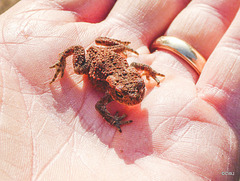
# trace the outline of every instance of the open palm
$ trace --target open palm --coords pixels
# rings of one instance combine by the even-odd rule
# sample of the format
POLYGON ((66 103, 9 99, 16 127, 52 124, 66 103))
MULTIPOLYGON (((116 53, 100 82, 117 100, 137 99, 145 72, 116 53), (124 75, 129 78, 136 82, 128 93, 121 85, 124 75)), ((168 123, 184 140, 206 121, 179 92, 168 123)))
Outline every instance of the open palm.
POLYGON ((240 118, 239 110, 240 106, 240 64, 239 59, 240 51, 235 45, 239 44, 240 36, 237 29, 240 25, 240 13, 237 14, 240 1, 234 0, 224 0, 220 2, 204 2, 193 1, 187 6, 189 2, 185 0, 156 1, 134 1, 120 0, 116 2, 111 0, 101 1, 49 1, 22 1, 0 17, 1 29, 0 42, 0 60, 1 64, 0 85, 1 104, 0 145, 0 180, 139 180, 237 180, 239 172, 239 140, 240 127, 238 122, 240 118), (120 114, 126 113, 133 123, 121 127, 124 133, 119 133, 115 128, 106 123, 95 109, 95 104, 105 94, 93 89, 86 76, 81 76, 74 74, 70 56, 67 60, 67 67, 63 78, 56 80, 53 84, 49 84, 55 71, 48 68, 58 60, 58 54, 65 49, 73 45, 81 45, 87 49, 98 36, 105 36, 131 42, 130 46, 139 52, 139 56, 129 55, 128 61, 139 61, 150 65, 156 70, 167 76, 158 87, 153 80, 146 81, 147 92, 141 104, 130 107, 116 103, 110 103, 108 108, 113 113, 118 110, 120 114), (188 42, 201 52, 204 57, 209 58, 200 78, 184 61, 168 52, 164 51, 149 52, 148 48, 153 40, 164 33, 168 35, 176 36, 188 42), (230 172, 235 174, 226 176, 222 173, 230 172))

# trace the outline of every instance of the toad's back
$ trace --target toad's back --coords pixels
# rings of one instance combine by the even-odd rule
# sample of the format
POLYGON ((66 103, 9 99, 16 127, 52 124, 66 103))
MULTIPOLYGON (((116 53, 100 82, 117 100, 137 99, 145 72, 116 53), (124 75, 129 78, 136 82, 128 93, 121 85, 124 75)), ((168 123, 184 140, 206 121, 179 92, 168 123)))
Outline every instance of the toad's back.
POLYGON ((114 51, 110 51, 109 49, 92 46, 87 51, 87 61, 91 62, 90 63, 88 76, 89 75, 90 80, 95 87, 103 91, 107 90, 108 82, 107 84, 106 79, 109 75, 118 74, 118 76, 119 76, 124 73, 129 66, 126 59, 122 56, 114 51))

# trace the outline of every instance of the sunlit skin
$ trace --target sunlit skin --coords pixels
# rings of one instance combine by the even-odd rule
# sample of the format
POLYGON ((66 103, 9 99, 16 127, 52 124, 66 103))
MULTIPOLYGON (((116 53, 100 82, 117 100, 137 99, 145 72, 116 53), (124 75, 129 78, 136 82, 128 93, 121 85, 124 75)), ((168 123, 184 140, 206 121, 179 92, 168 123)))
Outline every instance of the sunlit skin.
POLYGON ((123 0, 87 1, 22 1, 0 16, 0 72, 0 102, 1 106, 0 129, 0 180, 147 180, 238 180, 239 170, 240 92, 240 52, 238 46, 240 42, 240 12, 238 14, 239 0, 206 1, 202 0, 136 1, 123 0), (136 62, 149 65, 158 72, 165 74, 165 78, 158 87, 153 79, 147 81, 143 75, 146 89, 145 96, 141 103, 133 106, 124 105, 114 102, 109 103, 107 107, 112 114, 119 110, 119 115, 128 114, 127 120, 135 120, 131 124, 122 126, 122 133, 102 119, 101 115, 95 110, 95 104, 105 95, 93 88, 87 76, 75 74, 72 67, 71 56, 67 58, 67 62, 63 77, 50 84, 48 84, 55 72, 48 68, 56 63, 59 53, 73 45, 81 45, 86 50, 93 45, 96 37, 110 37, 131 42, 130 46, 140 54, 127 57, 128 63, 136 62), (189 43, 206 58, 207 62, 200 76, 183 60, 170 52, 161 50, 152 52, 148 49, 153 41, 163 34, 177 37, 189 43), (235 175, 222 175, 228 171, 235 175))

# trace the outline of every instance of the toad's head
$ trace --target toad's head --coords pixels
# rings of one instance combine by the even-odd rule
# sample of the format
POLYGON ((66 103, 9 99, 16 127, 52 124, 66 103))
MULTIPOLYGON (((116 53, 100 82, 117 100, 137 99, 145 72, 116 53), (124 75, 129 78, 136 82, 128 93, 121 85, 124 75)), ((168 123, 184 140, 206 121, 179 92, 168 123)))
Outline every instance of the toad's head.
POLYGON ((145 92, 145 85, 144 81, 141 77, 136 70, 131 71, 127 70, 120 73, 112 74, 114 75, 109 75, 106 80, 109 84, 108 91, 114 100, 120 103, 122 103, 128 105, 134 105, 140 103, 143 99, 145 92))

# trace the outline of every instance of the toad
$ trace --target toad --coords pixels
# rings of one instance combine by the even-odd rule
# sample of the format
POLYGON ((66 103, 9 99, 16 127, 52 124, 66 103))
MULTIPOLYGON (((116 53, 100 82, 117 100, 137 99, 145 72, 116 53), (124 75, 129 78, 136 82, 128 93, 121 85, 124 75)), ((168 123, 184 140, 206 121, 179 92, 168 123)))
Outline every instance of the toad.
POLYGON ((119 116, 117 111, 113 116, 106 108, 107 104, 113 101, 128 105, 135 105, 141 102, 143 99, 145 91, 145 84, 138 70, 142 70, 147 79, 151 76, 159 85, 160 81, 156 76, 160 76, 164 77, 164 75, 155 71, 149 65, 134 62, 129 65, 126 59, 126 51, 129 51, 138 55, 138 52, 129 47, 130 42, 122 41, 105 37, 100 37, 95 40, 96 45, 102 45, 100 46, 91 46, 86 52, 86 57, 84 48, 81 46, 72 46, 60 53, 60 57, 58 62, 49 68, 55 68, 56 70, 55 74, 50 84, 54 82, 60 73, 61 78, 64 74, 64 70, 66 66, 66 58, 71 55, 73 55, 73 64, 74 72, 78 74, 86 74, 94 87, 101 91, 105 92, 105 95, 96 103, 95 107, 96 109, 106 121, 117 128, 119 132, 123 132, 119 126, 131 123, 133 121, 131 120, 124 121, 126 114, 119 116))

